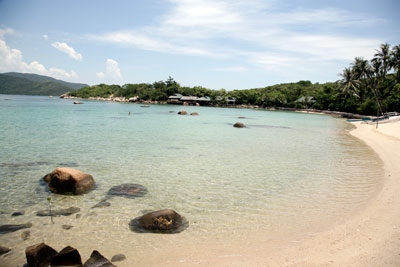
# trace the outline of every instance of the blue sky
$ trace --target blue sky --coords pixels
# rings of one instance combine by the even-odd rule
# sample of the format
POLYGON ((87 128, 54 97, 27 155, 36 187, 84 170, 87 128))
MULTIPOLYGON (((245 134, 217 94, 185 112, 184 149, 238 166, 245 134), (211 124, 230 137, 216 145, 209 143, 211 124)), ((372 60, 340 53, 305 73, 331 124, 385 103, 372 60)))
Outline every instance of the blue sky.
POLYGON ((400 2, 396 0, 364 1, 358 0, 336 1, 235 0, 159 0, 137 1, 81 0, 58 1, 50 0, 0 0, 0 72, 16 71, 43 74, 68 81, 95 84, 101 83, 116 84, 150 82, 166 80, 170 75, 183 86, 202 86, 213 89, 238 89, 262 87, 273 84, 308 80, 319 83, 338 80, 338 75, 355 57, 360 56, 370 59, 381 43, 400 44, 400 2))

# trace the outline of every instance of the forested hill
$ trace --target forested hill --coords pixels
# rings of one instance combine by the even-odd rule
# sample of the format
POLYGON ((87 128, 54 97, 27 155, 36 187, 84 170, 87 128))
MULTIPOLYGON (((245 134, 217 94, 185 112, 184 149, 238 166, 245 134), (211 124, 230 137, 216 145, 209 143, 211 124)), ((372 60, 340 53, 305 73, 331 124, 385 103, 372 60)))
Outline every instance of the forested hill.
POLYGON ((34 95, 59 95, 63 94, 67 92, 71 92, 89 85, 85 84, 75 83, 71 83, 60 80, 55 79, 51 77, 41 75, 26 73, 22 73, 11 72, 7 73, 0 74, 0 94, 11 94, 34 95))

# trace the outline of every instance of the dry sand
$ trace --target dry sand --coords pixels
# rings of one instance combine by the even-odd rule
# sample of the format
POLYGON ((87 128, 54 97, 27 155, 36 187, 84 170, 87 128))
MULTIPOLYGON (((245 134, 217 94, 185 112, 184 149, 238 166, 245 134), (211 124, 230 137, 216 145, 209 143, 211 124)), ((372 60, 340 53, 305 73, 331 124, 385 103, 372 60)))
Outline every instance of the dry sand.
POLYGON ((300 235, 276 240, 260 237, 256 240, 244 240, 240 243, 233 244, 220 239, 219 247, 212 243, 213 250, 203 244, 193 244, 197 253, 193 253, 193 247, 182 250, 182 255, 162 255, 153 258, 154 262, 148 261, 147 264, 154 265, 162 264, 169 266, 353 266, 372 266, 376 267, 387 266, 400 266, 400 121, 388 124, 380 124, 377 130, 375 126, 359 123, 354 123, 355 129, 351 131, 352 135, 362 140, 375 151, 384 163, 384 172, 381 190, 365 205, 348 218, 335 222, 325 230, 305 232, 300 235))

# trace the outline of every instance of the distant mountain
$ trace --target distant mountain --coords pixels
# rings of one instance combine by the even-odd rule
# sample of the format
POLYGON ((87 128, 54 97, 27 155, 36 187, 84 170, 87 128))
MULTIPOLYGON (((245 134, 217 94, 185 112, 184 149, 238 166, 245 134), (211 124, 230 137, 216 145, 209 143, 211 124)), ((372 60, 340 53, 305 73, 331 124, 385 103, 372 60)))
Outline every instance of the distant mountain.
POLYGON ((22 73, 10 72, 6 73, 0 74, 0 94, 12 94, 35 95, 59 95, 63 94, 67 92, 71 92, 84 87, 88 86, 87 84, 71 83, 60 80, 55 79, 51 77, 40 75, 28 73, 22 73))

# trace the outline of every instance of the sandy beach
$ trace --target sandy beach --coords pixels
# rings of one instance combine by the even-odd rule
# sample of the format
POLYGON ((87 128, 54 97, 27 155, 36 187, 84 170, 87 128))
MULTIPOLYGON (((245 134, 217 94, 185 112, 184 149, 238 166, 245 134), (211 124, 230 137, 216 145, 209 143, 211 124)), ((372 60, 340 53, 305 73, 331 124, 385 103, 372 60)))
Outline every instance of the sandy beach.
MULTIPOLYGON (((259 238, 256 243, 250 240, 245 241, 241 244, 227 244, 221 241, 220 249, 210 252, 205 246, 199 244, 197 248, 198 254, 191 253, 180 259, 171 256, 167 266, 307 266, 400 266, 400 122, 381 124, 376 130, 376 126, 359 123, 354 123, 355 128, 350 134, 360 139, 373 149, 383 161, 384 169, 382 187, 374 197, 364 206, 358 210, 350 217, 333 223, 333 227, 329 227, 320 231, 312 231, 303 233, 297 236, 291 236, 284 240, 275 240, 271 238, 259 238), (208 254, 205 261, 204 253, 208 254)), ((154 264, 161 263, 154 259, 154 264)))

